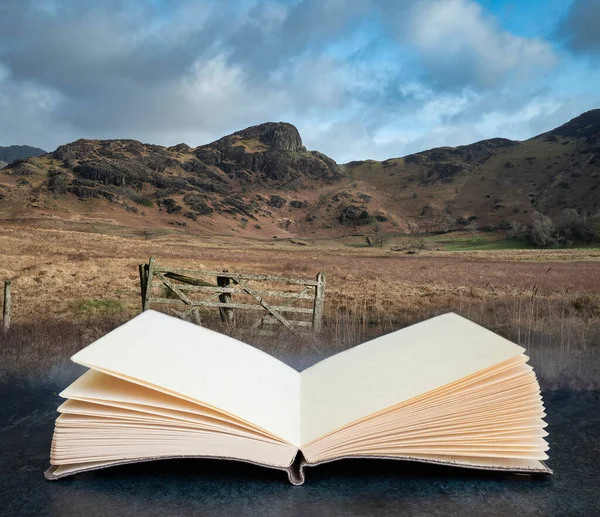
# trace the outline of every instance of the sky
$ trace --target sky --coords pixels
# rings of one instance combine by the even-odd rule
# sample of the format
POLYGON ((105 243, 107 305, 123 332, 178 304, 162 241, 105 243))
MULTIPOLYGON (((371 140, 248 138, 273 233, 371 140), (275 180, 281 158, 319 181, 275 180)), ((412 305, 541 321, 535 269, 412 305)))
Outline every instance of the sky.
POLYGON ((492 137, 526 139, 553 128, 590 109, 600 108, 600 0, 19 0, 0 0, 0 145, 25 144, 53 151, 57 146, 81 138, 133 138, 147 143, 203 145, 245 127, 269 121, 284 121, 296 125, 307 148, 319 150, 341 163, 364 159, 388 159, 435 147, 461 145, 492 137))

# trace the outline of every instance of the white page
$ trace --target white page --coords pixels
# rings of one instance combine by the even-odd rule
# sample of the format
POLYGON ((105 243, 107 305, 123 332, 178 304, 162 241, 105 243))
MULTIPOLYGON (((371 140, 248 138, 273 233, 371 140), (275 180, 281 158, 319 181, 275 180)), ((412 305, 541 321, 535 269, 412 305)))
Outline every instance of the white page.
POLYGON ((448 313, 378 338, 331 357, 303 371, 301 375, 301 445, 306 444, 343 426, 494 365, 523 353, 523 348, 480 326, 453 313, 448 313))
POLYGON ((229 337, 191 323, 149 309, 72 356, 74 362, 103 372, 206 404, 258 426, 298 447, 300 439, 300 374, 289 366, 258 349, 229 337))

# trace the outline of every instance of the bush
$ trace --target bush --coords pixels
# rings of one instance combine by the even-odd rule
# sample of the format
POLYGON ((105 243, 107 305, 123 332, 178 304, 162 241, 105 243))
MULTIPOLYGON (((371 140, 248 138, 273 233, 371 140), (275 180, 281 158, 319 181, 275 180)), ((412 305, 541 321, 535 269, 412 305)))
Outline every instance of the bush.
POLYGON ((196 195, 188 194, 184 196, 183 201, 192 209, 196 212, 201 215, 209 215, 214 211, 211 207, 207 205, 203 198, 196 195))
POLYGON ((136 203, 140 205, 148 207, 152 207, 154 204, 152 200, 147 197, 140 195, 136 193, 132 193, 129 198, 136 203))
POLYGON ((177 204, 175 200, 171 198, 167 198, 162 201, 162 203, 166 208, 167 213, 171 214, 176 213, 182 210, 181 206, 177 204))

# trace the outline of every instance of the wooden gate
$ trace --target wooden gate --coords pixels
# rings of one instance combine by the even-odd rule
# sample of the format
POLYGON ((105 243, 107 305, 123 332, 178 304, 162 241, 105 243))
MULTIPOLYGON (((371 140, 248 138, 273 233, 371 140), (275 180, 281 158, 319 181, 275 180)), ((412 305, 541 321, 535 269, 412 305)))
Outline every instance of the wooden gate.
POLYGON ((302 279, 224 271, 214 271, 195 269, 166 267, 157 265, 153 256, 148 263, 139 265, 142 305, 142 310, 147 310, 154 304, 175 305, 170 310, 182 318, 201 324, 200 307, 211 307, 219 309, 222 321, 232 326, 235 322, 235 310, 246 310, 265 312, 249 327, 254 329, 265 325, 280 324, 290 331, 295 332, 302 328, 319 332, 322 326, 325 286, 325 273, 318 273, 315 280, 302 279), (268 283, 277 287, 271 290, 250 284, 268 283), (293 305, 301 300, 310 300, 310 307, 293 305), (234 294, 238 298, 244 298, 241 302, 233 301, 234 294), (209 282, 209 278, 216 278, 216 283, 209 282), (201 299, 196 298, 200 294, 208 295, 201 299))

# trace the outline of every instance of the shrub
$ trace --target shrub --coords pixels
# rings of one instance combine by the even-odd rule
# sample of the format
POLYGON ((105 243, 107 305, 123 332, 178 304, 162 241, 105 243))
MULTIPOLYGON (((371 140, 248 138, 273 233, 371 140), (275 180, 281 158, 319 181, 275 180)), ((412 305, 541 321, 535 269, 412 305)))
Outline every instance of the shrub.
POLYGON ((136 203, 140 205, 148 207, 152 207, 154 204, 152 200, 147 197, 140 195, 136 193, 132 193, 129 198, 136 203))
POLYGON ((166 208, 167 213, 171 214, 176 213, 182 210, 181 206, 177 204, 175 200, 171 198, 167 198, 162 201, 162 203, 166 208))
POLYGON ((209 206, 207 204, 202 197, 196 195, 190 194, 184 195, 183 201, 192 209, 196 212, 201 215, 210 215, 214 210, 209 206))

